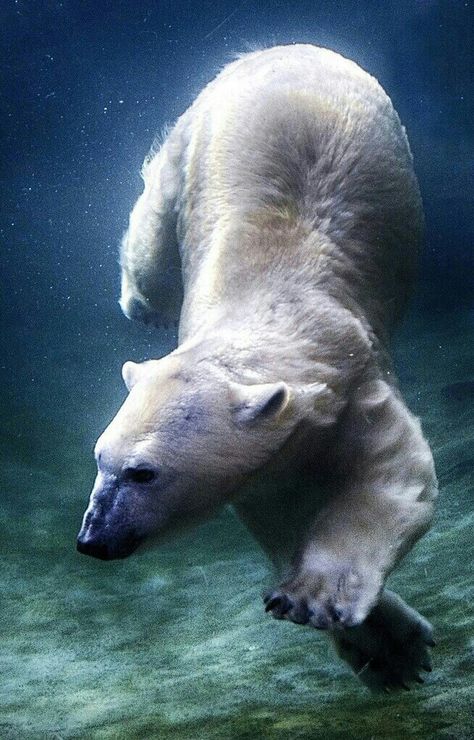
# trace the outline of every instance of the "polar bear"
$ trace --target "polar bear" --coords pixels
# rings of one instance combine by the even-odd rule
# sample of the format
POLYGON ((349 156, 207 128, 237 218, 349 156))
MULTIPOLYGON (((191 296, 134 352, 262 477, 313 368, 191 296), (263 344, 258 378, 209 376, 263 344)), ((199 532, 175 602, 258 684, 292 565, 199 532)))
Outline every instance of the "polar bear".
POLYGON ((246 54, 227 66, 183 114, 160 147, 147 158, 143 167, 144 191, 133 209, 121 249, 122 289, 120 303, 126 316, 157 324, 180 319, 178 348, 162 359, 123 365, 123 377, 130 395, 96 444, 98 473, 78 539, 78 550, 105 560, 129 555, 139 544, 205 518, 225 504, 231 504, 274 563, 280 582, 263 597, 267 613, 328 632, 339 653, 370 688, 406 688, 431 666, 428 646, 434 645, 431 624, 385 587, 387 576, 430 525, 437 485, 432 456, 418 421, 403 403, 389 356, 389 336, 412 288, 422 225, 421 202, 405 131, 380 84, 354 63, 326 49, 296 44, 246 54))

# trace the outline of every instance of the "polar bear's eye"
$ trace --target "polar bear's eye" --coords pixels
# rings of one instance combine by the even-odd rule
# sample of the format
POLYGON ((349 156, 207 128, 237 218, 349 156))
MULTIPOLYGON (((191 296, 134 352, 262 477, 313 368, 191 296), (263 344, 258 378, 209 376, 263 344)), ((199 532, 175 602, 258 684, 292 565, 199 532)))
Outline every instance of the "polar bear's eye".
POLYGON ((155 473, 152 469, 146 468, 127 468, 124 472, 124 479, 137 483, 146 483, 152 481, 155 477, 155 473))

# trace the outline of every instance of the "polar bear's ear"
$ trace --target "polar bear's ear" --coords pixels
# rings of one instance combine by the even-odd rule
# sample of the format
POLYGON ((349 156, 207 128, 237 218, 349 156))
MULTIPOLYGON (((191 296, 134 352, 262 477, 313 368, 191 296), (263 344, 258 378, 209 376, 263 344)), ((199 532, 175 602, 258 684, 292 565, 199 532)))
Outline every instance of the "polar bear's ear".
POLYGON ((126 361, 122 367, 122 378, 129 392, 138 380, 140 372, 140 365, 131 361, 126 361))
POLYGON ((240 425, 244 425, 251 424, 260 420, 278 417, 287 405, 290 397, 290 392, 288 386, 283 382, 278 382, 274 383, 253 385, 249 386, 232 383, 230 388, 232 405, 232 412, 235 422, 240 425))
POLYGON ((155 360, 149 360, 139 363, 135 363, 131 361, 125 362, 122 368, 122 378, 128 390, 130 391, 138 381, 148 378, 153 377, 155 371, 158 365, 159 361, 155 360))

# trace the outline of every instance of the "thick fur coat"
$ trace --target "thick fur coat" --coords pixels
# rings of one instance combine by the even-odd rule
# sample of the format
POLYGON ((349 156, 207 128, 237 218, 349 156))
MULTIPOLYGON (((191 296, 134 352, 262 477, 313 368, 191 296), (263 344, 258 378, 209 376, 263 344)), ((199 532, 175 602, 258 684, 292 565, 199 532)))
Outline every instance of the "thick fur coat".
POLYGON ((419 678, 419 671, 429 667, 430 624, 383 586, 389 573, 430 524, 437 487, 430 448, 399 393, 389 353, 389 336, 409 297, 417 262, 422 221, 421 203, 406 134, 387 95, 373 77, 335 53, 304 44, 249 53, 226 67, 203 91, 167 135, 161 147, 147 158, 143 170, 145 188, 132 212, 121 250, 122 282, 121 307, 127 316, 158 324, 179 319, 179 346, 170 356, 138 365, 126 363, 123 373, 130 395, 97 444, 98 475, 78 541, 79 550, 106 559, 128 555, 143 541, 204 517, 230 502, 280 571, 280 585, 265 596, 266 609, 275 616, 329 631, 341 655, 371 687, 395 687, 419 678))

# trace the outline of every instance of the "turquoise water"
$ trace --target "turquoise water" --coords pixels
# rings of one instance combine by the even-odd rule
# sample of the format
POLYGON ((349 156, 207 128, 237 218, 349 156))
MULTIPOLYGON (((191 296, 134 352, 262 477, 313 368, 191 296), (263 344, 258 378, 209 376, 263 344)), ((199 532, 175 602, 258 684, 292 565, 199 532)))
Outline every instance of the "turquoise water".
MULTIPOLYGON (((272 582, 265 558, 236 519, 228 512, 160 549, 120 561, 100 562, 75 553, 75 538, 94 473, 91 449, 96 433, 123 396, 116 360, 140 334, 128 324, 113 353, 100 352, 101 333, 87 340, 98 362, 87 374, 79 353, 63 349, 54 374, 56 406, 41 415, 34 404, 2 409, 2 468, 6 481, 2 503, 2 639, 0 649, 2 679, 0 727, 1 738, 373 738, 423 737, 468 738, 474 733, 473 704, 474 643, 472 502, 474 413, 472 367, 472 315, 457 314, 429 324, 426 318, 413 313, 397 340, 396 354, 405 394, 412 409, 420 415, 434 451, 442 488, 435 525, 417 546, 390 581, 394 589, 433 622, 438 643, 433 656, 434 668, 423 687, 388 696, 372 696, 335 657, 328 640, 312 629, 270 619, 263 611, 260 593, 272 582), (93 375, 106 377, 109 397, 104 396, 103 383, 90 384, 93 375), (80 380, 72 396, 68 381, 73 369, 80 380), (76 412, 73 425, 69 419, 71 403, 76 412)), ((161 336, 162 348, 172 344, 173 336, 161 336)))
POLYGON ((472 2, 347 0, 342 2, 303 0, 200 0, 50 0, 40 3, 5 0, 0 9, 0 50, 2 54, 0 164, 1 317, 0 534, 1 565, 0 648, 0 740, 135 739, 332 738, 370 740, 408 738, 464 740, 474 737, 474 628, 473 560, 474 394, 473 209, 472 2), (94 476, 93 443, 126 397, 120 374, 122 362, 162 356, 176 344, 173 332, 153 331, 124 320, 117 303, 119 291, 118 243, 141 185, 138 173, 145 154, 157 132, 183 112, 204 85, 237 52, 296 41, 331 47, 376 75, 391 96, 408 132, 426 212, 426 237, 416 301, 395 342, 397 365, 406 401, 420 418, 435 455, 441 490, 434 525, 390 580, 390 585, 433 623, 438 644, 433 653, 433 670, 422 687, 391 695, 372 696, 334 655, 325 636, 308 628, 273 620, 264 613, 261 594, 273 581, 263 554, 229 511, 161 548, 120 561, 102 562, 77 554, 75 541, 94 476))

